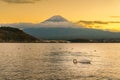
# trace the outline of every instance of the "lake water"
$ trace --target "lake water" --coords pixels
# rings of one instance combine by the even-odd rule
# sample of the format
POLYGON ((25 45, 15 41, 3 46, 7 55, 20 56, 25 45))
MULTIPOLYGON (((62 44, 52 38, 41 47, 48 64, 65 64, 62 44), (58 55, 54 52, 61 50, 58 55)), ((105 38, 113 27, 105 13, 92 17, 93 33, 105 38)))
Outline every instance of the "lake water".
POLYGON ((51 44, 43 43, 23 44, 5 43, 1 43, 0 46, 0 80, 120 80, 120 44, 116 43, 112 44, 113 43, 103 44, 97 43, 99 44, 91 43, 84 43, 76 44, 66 43, 62 44, 60 43, 55 43, 51 44), (75 64, 73 63, 73 59, 77 59, 79 61, 86 60, 90 60, 91 62, 91 64, 85 64, 79 63, 75 64))

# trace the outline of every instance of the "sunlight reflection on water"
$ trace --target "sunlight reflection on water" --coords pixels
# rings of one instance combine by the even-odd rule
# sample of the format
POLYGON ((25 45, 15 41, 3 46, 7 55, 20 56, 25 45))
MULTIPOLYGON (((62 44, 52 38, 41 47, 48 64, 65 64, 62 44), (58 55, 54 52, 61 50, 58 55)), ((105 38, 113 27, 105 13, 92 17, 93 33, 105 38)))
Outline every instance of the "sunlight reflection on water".
POLYGON ((68 44, 70 43, 64 44, 36 44, 32 43, 34 44, 0 44, 0 80, 119 80, 120 78, 120 62, 120 53, 119 55, 120 44, 75 44, 68 44), (75 64, 73 63, 73 59, 77 59, 78 61, 85 60, 90 60, 91 62, 91 64, 80 64, 82 63, 75 64))

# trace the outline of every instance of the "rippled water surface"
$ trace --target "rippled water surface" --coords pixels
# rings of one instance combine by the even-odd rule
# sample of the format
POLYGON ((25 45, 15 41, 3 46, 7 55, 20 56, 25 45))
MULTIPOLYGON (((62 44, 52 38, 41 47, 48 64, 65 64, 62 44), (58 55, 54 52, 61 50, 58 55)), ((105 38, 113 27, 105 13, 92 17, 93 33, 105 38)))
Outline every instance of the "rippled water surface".
POLYGON ((19 44, 7 43, 5 44, 1 43, 0 46, 0 80, 120 80, 120 44, 115 44, 117 43, 111 44, 95 44, 91 43, 77 44, 72 44, 68 43, 64 44, 38 44, 40 43, 32 44, 19 44), (75 64, 73 63, 73 59, 77 59, 79 61, 87 60, 91 61, 91 64, 85 64, 79 63, 75 64))

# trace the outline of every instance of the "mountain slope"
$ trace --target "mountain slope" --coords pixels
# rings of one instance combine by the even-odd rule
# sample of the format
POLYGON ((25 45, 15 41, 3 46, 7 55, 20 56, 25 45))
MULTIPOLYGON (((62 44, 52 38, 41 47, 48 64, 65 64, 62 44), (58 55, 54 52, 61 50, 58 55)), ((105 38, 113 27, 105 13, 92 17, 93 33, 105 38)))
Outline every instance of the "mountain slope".
POLYGON ((19 26, 19 28, 22 28, 24 32, 33 36, 40 39, 45 39, 60 40, 64 40, 79 39, 117 39, 115 40, 120 39, 120 32, 113 32, 101 30, 97 29, 85 28, 81 26, 78 26, 66 19, 61 16, 57 15, 58 16, 54 16, 46 20, 41 23, 36 24, 32 24, 28 23, 30 24, 25 23, 15 24, 10 24, 15 27, 19 26))
POLYGON ((23 31, 16 28, 6 27, 0 27, 0 42, 34 42, 38 40, 38 39, 31 36, 23 32, 23 31))
POLYGON ((96 29, 84 28, 80 26, 79 27, 74 24, 71 22, 60 16, 55 16, 51 17, 52 18, 46 20, 40 24, 38 25, 41 25, 35 28, 24 28, 23 30, 27 33, 35 37, 45 39, 61 39, 59 40, 63 39, 65 40, 76 39, 116 39, 120 38, 120 33, 114 32, 105 31, 96 29))
POLYGON ((93 29, 79 28, 27 28, 23 30, 25 31, 25 32, 29 34, 38 38, 47 39, 61 39, 59 40, 63 39, 65 40, 76 39, 116 39, 120 38, 120 33, 116 33, 112 32, 99 30, 93 29))

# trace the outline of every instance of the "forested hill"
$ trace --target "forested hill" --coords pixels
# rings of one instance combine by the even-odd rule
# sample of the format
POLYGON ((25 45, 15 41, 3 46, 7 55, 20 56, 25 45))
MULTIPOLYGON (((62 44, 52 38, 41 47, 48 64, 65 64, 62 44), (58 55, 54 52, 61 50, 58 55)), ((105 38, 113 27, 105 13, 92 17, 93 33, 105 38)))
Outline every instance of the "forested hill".
POLYGON ((16 28, 8 27, 0 27, 0 42, 33 42, 40 41, 36 38, 32 37, 32 36, 27 34, 21 30, 16 28))

